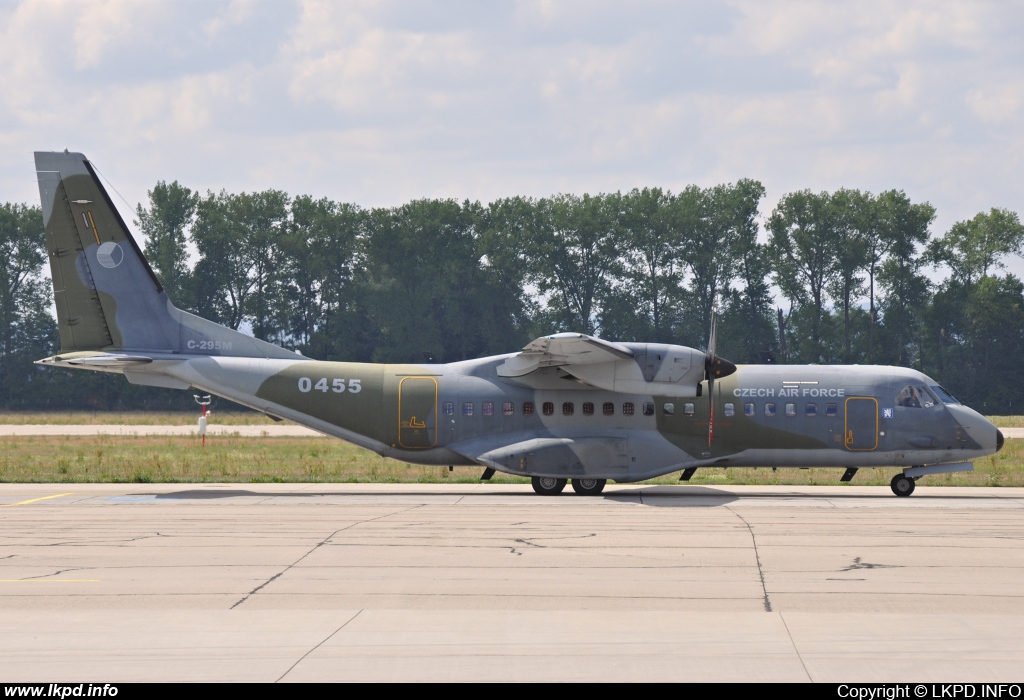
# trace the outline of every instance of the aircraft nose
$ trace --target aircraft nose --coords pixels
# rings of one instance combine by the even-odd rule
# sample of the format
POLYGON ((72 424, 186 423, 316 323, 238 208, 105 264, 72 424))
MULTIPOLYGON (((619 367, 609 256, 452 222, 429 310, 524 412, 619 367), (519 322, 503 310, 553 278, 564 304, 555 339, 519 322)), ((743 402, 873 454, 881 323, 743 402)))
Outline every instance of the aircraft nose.
POLYGON ((996 450, 997 452, 1001 450, 1004 444, 1004 436, 1000 429, 996 429, 996 450))

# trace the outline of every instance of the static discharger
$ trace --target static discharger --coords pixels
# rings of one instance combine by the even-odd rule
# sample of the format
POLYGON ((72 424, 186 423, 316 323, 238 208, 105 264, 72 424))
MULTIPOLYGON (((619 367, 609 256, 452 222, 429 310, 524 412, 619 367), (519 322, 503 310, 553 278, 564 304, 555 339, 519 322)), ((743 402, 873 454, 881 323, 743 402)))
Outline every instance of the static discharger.
POLYGON ((211 404, 212 400, 210 395, 201 396, 194 395, 195 402, 201 406, 201 415, 198 420, 198 432, 202 440, 202 446, 205 447, 205 440, 207 429, 207 419, 210 413, 207 407, 211 404))

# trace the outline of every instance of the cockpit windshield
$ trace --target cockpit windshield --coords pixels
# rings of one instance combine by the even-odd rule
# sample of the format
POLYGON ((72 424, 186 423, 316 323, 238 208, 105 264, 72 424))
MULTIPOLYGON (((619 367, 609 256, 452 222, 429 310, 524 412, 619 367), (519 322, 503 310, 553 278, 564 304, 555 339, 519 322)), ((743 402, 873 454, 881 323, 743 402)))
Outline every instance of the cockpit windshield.
POLYGON ((930 386, 930 388, 939 398, 944 404, 952 404, 956 405, 961 403, 958 400, 942 387, 937 385, 930 386))
POLYGON ((907 385, 897 394, 896 401, 896 405, 909 408, 929 408, 940 402, 937 396, 927 387, 923 385, 907 385))

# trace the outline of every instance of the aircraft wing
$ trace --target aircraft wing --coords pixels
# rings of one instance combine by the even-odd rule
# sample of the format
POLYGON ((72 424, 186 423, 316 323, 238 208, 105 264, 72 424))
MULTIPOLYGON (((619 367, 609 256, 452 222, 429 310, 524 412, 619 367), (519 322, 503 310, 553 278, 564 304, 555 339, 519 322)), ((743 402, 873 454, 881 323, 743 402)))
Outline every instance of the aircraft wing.
POLYGON ((509 359, 497 369, 499 376, 510 377, 522 376, 530 373, 541 367, 553 367, 611 362, 618 360, 632 360, 635 353, 626 346, 577 333, 560 333, 536 339, 531 342, 517 355, 509 359))
POLYGON ((687 397, 696 396, 697 386, 704 378, 705 353, 682 346, 649 344, 632 347, 577 333, 560 333, 535 339, 519 353, 505 360, 497 369, 498 376, 512 378, 525 376, 543 367, 558 367, 581 381, 594 387, 618 392, 687 397))

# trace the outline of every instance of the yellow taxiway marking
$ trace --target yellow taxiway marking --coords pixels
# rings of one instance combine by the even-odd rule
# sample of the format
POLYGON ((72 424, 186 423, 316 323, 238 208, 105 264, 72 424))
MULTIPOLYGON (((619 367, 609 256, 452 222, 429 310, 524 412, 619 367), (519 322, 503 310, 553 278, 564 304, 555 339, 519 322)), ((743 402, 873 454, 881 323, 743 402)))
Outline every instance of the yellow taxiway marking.
POLYGON ((0 579, 0 583, 21 583, 25 582, 38 583, 60 583, 83 582, 100 582, 100 579, 0 579))
POLYGON ((72 495, 74 494, 72 492, 42 497, 27 500, 11 504, 0 504, 0 508, 18 506, 55 498, 72 495))

